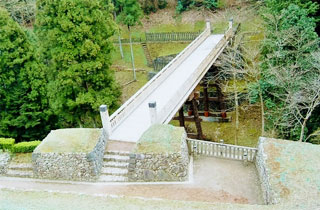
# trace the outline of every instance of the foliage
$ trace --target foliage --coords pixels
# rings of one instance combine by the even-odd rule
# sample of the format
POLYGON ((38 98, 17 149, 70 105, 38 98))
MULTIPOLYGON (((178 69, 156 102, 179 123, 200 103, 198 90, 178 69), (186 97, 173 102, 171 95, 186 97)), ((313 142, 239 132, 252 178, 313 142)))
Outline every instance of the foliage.
MULTIPOLYGON (((315 19, 308 16, 309 10, 301 8, 297 5, 291 4, 286 8, 282 9, 278 14, 277 10, 273 8, 274 4, 270 4, 269 12, 263 15, 266 25, 266 38, 262 48, 262 77, 260 83, 264 97, 265 105, 268 110, 267 117, 270 128, 275 127, 282 137, 292 139, 297 139, 304 127, 301 122, 307 119, 311 107, 306 106, 311 103, 310 97, 317 93, 312 91, 317 89, 318 82, 313 79, 320 77, 320 71, 314 64, 317 60, 316 56, 311 56, 318 48, 318 42, 319 38, 315 32, 315 19)), ((267 6, 268 4, 273 1, 267 1, 267 6)))
POLYGON ((177 13, 182 13, 182 12, 192 8, 195 7, 203 7, 207 9, 213 10, 217 8, 218 8, 218 4, 217 0, 178 0, 178 1, 176 9, 177 13))
POLYGON ((119 89, 114 79, 114 74, 109 68, 111 64, 111 52, 113 48, 112 44, 109 39, 114 33, 116 28, 111 13, 112 9, 112 5, 110 1, 91 0, 63 0, 59 1, 43 0, 38 0, 37 5, 36 32, 42 45, 45 60, 49 70, 47 73, 49 78, 48 90, 48 94, 51 106, 60 117, 65 120, 67 126, 96 126, 99 119, 99 115, 98 111, 101 104, 106 104, 111 108, 111 112, 117 108, 118 97, 120 96, 119 89))
POLYGON ((55 121, 52 114, 48 108, 48 102, 46 98, 46 82, 44 67, 40 64, 37 53, 32 44, 27 38, 26 34, 16 22, 11 19, 9 15, 5 10, 0 8, 0 83, 0 135, 14 138, 19 141, 23 138, 30 139, 43 138, 52 127, 55 121))
POLYGON ((124 0, 121 10, 121 11, 118 17, 118 21, 129 27, 135 26, 136 24, 140 23, 140 18, 141 18, 143 14, 139 4, 137 0, 124 0))
POLYGON ((145 15, 146 13, 147 15, 153 12, 153 13, 157 11, 158 9, 162 9, 166 8, 168 3, 167 0, 156 0, 158 1, 152 0, 145 0, 141 1, 141 7, 145 15))
POLYGON ((15 142, 15 139, 9 138, 0 138, 0 150, 11 150, 11 149, 13 146, 15 142))
POLYGON ((29 153, 33 152, 36 147, 42 142, 40 141, 31 141, 29 142, 21 142, 14 145, 13 144, 12 151, 14 153, 29 153))
POLYGON ((0 6, 1 6, 7 9, 11 16, 13 20, 14 20, 20 24, 20 25, 27 26, 33 25, 33 24, 35 20, 35 10, 36 6, 35 0, 5 0, 0 2, 0 6))
POLYGON ((309 14, 315 14, 319 8, 319 4, 317 1, 307 0, 265 0, 266 9, 269 10, 269 13, 279 14, 284 9, 288 8, 290 4, 291 5, 296 5, 300 7, 302 9, 309 14))

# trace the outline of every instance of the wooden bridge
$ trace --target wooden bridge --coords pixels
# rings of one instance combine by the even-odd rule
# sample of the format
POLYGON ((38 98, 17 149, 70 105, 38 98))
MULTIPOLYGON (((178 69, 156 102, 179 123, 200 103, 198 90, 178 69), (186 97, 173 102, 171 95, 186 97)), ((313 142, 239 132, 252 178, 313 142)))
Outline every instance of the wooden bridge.
POLYGON ((109 135, 110 140, 137 142, 143 133, 154 123, 168 124, 190 95, 212 65, 227 45, 233 34, 232 21, 230 21, 228 30, 223 34, 212 35, 209 21, 207 22, 205 30, 190 44, 144 86, 126 102, 115 112, 109 117, 106 106, 101 106, 100 109, 103 126, 109 135))

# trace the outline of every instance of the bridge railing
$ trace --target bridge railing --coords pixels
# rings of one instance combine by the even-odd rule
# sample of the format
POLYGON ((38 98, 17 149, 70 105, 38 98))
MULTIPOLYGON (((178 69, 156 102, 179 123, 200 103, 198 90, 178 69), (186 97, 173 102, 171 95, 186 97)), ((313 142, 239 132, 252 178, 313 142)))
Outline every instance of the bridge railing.
POLYGON ((222 52, 226 45, 228 44, 229 40, 233 35, 233 29, 231 26, 226 32, 223 37, 216 46, 209 54, 201 63, 198 67, 196 71, 195 71, 190 75, 188 80, 185 81, 181 88, 179 88, 175 95, 175 97, 170 99, 170 100, 159 112, 157 116, 159 123, 168 123, 172 119, 179 109, 187 99, 192 92, 200 81, 211 66, 222 52))
POLYGON ((128 115, 132 111, 147 98, 149 94, 151 94, 176 68, 176 67, 180 65, 205 39, 210 36, 211 31, 210 27, 210 23, 207 23, 206 29, 189 45, 180 53, 167 65, 157 74, 145 85, 135 94, 127 101, 115 112, 110 116, 111 130, 113 131, 128 115))
POLYGON ((253 162, 256 156, 257 152, 257 148, 248 147, 232 145, 230 144, 226 144, 213 142, 191 139, 188 138, 187 141, 190 154, 191 153, 197 155, 201 155, 208 156, 217 157, 236 160, 245 160, 253 162))

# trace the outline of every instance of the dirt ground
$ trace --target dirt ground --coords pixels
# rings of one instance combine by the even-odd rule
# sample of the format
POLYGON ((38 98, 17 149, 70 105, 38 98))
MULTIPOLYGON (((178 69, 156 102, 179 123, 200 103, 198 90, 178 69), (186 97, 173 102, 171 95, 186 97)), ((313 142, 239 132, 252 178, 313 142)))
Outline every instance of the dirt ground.
POLYGON ((95 183, 62 183, 44 182, 40 180, 29 180, 13 178, 0 177, 0 188, 14 188, 20 190, 39 190, 52 191, 90 194, 88 195, 98 194, 146 198, 190 201, 232 203, 247 204, 262 204, 262 200, 260 194, 254 165, 245 166, 240 162, 206 157, 195 158, 194 163, 194 177, 192 182, 180 184, 163 184, 159 183, 155 184, 123 184, 95 183))

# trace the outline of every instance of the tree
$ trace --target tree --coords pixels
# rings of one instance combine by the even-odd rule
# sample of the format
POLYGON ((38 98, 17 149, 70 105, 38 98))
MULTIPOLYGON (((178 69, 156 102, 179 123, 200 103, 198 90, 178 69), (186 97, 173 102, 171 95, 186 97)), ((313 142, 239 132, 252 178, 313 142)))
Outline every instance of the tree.
POLYGON ((46 86, 47 82, 45 76, 44 66, 40 64, 37 58, 39 57, 36 53, 35 48, 27 38, 26 34, 19 25, 15 21, 11 19, 8 12, 0 7, 0 120, 0 136, 3 136, 15 138, 19 141, 23 139, 26 140, 32 140, 41 139, 53 128, 55 121, 54 117, 48 107, 48 102, 46 98, 46 86))
MULTIPOLYGON (((113 0, 112 3, 113 1, 114 9, 113 13, 114 17, 115 22, 117 18, 117 14, 119 14, 122 3, 123 5, 123 0, 113 0)), ((122 45, 120 34, 120 27, 117 32, 118 36, 118 39, 120 51, 121 58, 124 59, 124 57, 122 45)))
POLYGON ((7 9, 11 16, 13 20, 14 20, 23 26, 32 26, 34 22, 35 18, 35 10, 36 6, 35 0, 4 0, 0 2, 0 6, 2 6, 7 9))
POLYGON ((63 0, 59 1, 45 0, 38 0, 37 5, 36 31, 43 49, 45 61, 48 67, 48 75, 49 79, 48 90, 50 105, 61 118, 66 122, 68 126, 97 126, 97 121, 99 117, 98 109, 101 104, 107 104, 112 111, 117 108, 120 91, 114 79, 114 74, 109 68, 111 64, 111 52, 113 48, 112 44, 109 38, 114 34, 116 27, 112 17, 112 5, 110 1, 90 0, 63 0))
POLYGON ((118 21, 122 23, 128 27, 129 33, 130 44, 131 56, 133 71, 134 81, 136 81, 136 75, 134 61, 133 49, 132 46, 131 27, 136 25, 136 24, 140 22, 140 18, 141 18, 143 14, 139 4, 137 1, 138 0, 124 0, 124 2, 120 13, 118 17, 118 21))
POLYGON ((295 5, 289 5, 288 8, 281 10, 280 14, 274 13, 270 13, 264 16, 267 30, 266 39, 263 45, 262 52, 262 75, 260 83, 264 84, 263 89, 265 104, 268 109, 268 116, 270 124, 276 128, 282 137, 294 139, 298 138, 301 142, 304 137, 306 124, 316 106, 317 94, 317 88, 318 82, 313 78, 320 78, 320 70, 314 65, 317 61, 313 54, 318 50, 318 37, 315 31, 315 19, 308 17, 308 11, 295 5))

